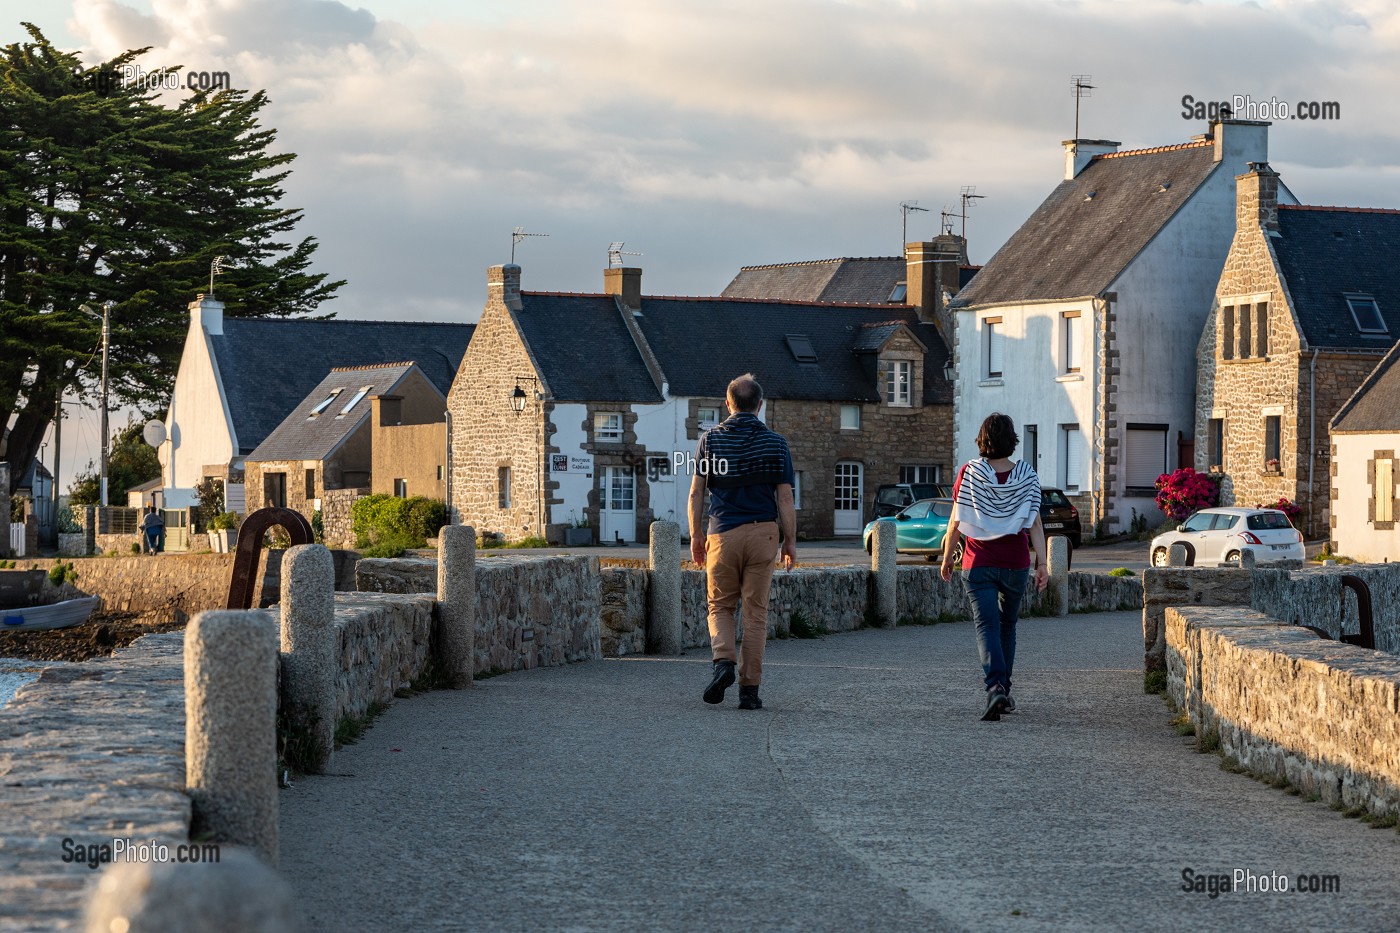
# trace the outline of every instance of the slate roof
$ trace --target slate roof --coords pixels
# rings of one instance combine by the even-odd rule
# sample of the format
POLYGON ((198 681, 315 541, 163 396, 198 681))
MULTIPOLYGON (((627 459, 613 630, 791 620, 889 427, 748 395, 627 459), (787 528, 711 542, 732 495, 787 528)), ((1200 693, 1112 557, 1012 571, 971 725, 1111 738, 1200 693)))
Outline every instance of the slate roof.
POLYGON ((856 353, 856 345, 866 337, 861 326, 895 321, 904 322, 929 349, 925 357, 924 403, 952 404, 951 385, 941 377, 948 350, 933 324, 921 323, 914 308, 898 305, 816 304, 710 298, 643 297, 637 321, 675 396, 722 397, 731 378, 745 372, 753 372, 769 398, 781 399, 877 402, 881 399, 874 379, 873 353, 856 353), (814 363, 798 363, 784 339, 790 334, 807 335, 819 359, 814 363))
POLYGON ((722 293, 720 297, 806 302, 848 302, 879 303, 888 302, 895 285, 905 281, 907 268, 903 257, 872 257, 868 258, 841 258, 743 267, 722 293))
POLYGON ((392 394, 392 390, 414 367, 413 363, 404 363, 330 371, 295 407, 287 416, 246 459, 252 462, 279 460, 325 460, 357 429, 367 421, 372 409, 371 396, 392 394), (337 388, 342 390, 335 400, 322 412, 312 417, 312 410, 337 388), (340 412, 365 386, 371 387, 344 416, 340 412))
POLYGON ((1217 168, 1211 141, 1096 155, 1074 179, 1061 181, 1046 199, 958 295, 959 306, 1065 299, 1100 294, 1217 168))
POLYGON ((1400 337, 1400 211, 1369 209, 1280 205, 1278 213, 1280 236, 1272 239, 1279 266, 1307 341, 1310 347, 1327 347, 1383 349, 1400 337), (1390 334, 1367 336, 1359 331, 1345 298, 1350 291, 1374 297, 1390 334))
POLYGON ((475 326, 471 324, 341 320, 319 321, 278 319, 250 320, 224 317, 223 335, 210 337, 240 449, 238 455, 251 454, 333 368, 413 361, 444 395, 448 392, 475 326))
POLYGON ((522 308, 517 314, 522 332, 555 399, 562 401, 661 402, 661 396, 623 319, 613 296, 530 292, 521 292, 522 308))
POLYGON ((1395 365, 1400 356, 1400 342, 1390 350, 1333 419, 1330 425, 1332 432, 1400 432, 1400 367, 1395 365))

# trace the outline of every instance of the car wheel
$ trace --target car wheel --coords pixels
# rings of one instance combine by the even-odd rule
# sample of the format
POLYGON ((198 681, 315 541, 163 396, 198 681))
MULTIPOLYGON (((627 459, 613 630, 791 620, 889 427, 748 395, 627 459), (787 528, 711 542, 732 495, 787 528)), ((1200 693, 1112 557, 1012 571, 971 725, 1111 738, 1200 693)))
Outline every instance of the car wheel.
POLYGON ((930 563, 937 563, 941 561, 941 555, 933 554, 929 554, 925 556, 926 561, 930 563))
POLYGON ((1152 551, 1152 565, 1155 567, 1164 567, 1168 566, 1168 549, 1164 547, 1158 547, 1152 551))
POLYGON ((1238 550, 1232 550, 1225 555, 1225 563, 1239 563, 1241 559, 1241 552, 1238 550))

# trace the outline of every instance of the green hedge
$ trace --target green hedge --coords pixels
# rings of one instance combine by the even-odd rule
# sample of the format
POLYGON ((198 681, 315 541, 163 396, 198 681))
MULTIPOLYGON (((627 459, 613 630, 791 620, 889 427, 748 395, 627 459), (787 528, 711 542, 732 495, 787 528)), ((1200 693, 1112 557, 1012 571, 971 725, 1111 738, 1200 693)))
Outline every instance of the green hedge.
POLYGON ((406 549, 426 546, 426 538, 435 536, 447 520, 446 506, 442 501, 420 496, 402 498, 384 494, 377 494, 357 499, 352 508, 352 520, 358 548, 368 557, 399 557, 406 549))

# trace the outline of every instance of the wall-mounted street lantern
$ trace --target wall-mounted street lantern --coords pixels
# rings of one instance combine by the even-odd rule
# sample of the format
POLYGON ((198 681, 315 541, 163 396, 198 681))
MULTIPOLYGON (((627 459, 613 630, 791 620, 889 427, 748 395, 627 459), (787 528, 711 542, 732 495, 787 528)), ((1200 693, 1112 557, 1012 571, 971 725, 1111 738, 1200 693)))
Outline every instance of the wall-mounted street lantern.
POLYGON ((524 412, 529 395, 521 384, 524 380, 536 387, 535 394, 536 399, 541 398, 538 389, 538 381, 536 377, 527 375, 523 376, 517 375, 515 379, 515 386, 509 397, 511 405, 517 415, 524 412))
POLYGON ((945 380, 950 382, 954 380, 955 370, 953 361, 950 357, 944 364, 942 369, 945 380))

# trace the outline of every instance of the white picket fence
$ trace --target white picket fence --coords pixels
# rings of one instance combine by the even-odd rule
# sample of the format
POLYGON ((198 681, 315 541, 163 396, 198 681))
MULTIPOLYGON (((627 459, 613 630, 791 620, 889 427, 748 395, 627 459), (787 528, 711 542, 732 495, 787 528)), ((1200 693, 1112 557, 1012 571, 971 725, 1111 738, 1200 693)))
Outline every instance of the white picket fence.
POLYGON ((26 537, 25 533, 26 527, 24 523, 10 523, 9 528, 9 544, 11 556, 16 557, 22 557, 26 556, 25 542, 26 537))

